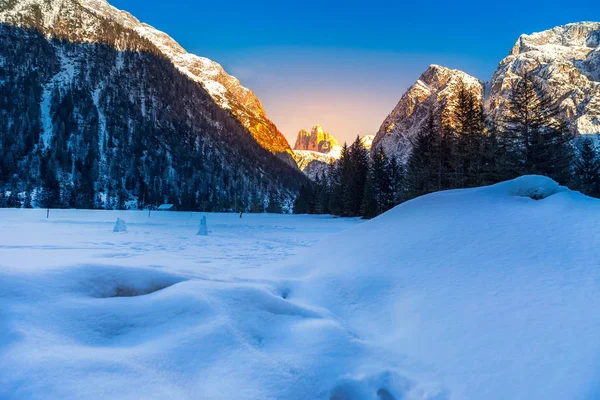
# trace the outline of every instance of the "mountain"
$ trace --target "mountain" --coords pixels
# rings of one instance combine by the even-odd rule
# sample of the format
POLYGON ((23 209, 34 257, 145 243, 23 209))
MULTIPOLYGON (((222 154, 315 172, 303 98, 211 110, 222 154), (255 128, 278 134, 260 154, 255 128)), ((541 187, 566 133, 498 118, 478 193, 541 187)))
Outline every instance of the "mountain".
POLYGON ((521 36, 514 45, 508 56, 501 61, 491 81, 491 90, 487 105, 491 115, 498 120, 505 111, 506 100, 515 84, 524 73, 531 73, 557 101, 564 117, 573 121, 575 132, 581 134, 593 134, 600 133, 600 23, 588 22, 581 22, 558 27, 542 32, 521 36))
POLYGON ((319 125, 315 125, 310 132, 305 129, 301 129, 298 135, 294 146, 294 150, 304 150, 313 151, 326 154, 331 152, 335 152, 340 146, 336 139, 328 132, 324 132, 322 127, 319 125))
POLYGON ((139 21, 129 13, 116 9, 104 0, 54 0, 50 1, 34 0, 5 0, 5 6, 1 8, 0 21, 13 25, 26 26, 33 26, 46 36, 51 36, 75 42, 106 42, 112 40, 106 36, 108 26, 119 26, 129 32, 126 37, 119 38, 113 43, 117 50, 129 49, 131 40, 140 39, 148 41, 156 51, 171 61, 178 70, 192 80, 201 84, 220 107, 231 110, 234 116, 245 126, 260 145, 275 154, 279 154, 287 161, 291 160, 291 149, 285 137, 267 117, 260 101, 250 90, 242 86, 237 79, 227 74, 219 64, 206 58, 187 53, 178 43, 166 34, 150 26, 139 21))
POLYGON ((0 2, 0 76, 6 77, 0 81, 0 147, 3 156, 0 162, 0 186, 11 186, 11 191, 24 192, 38 202, 67 207, 124 207, 136 199, 142 204, 162 202, 167 198, 185 203, 183 208, 228 209, 247 206, 252 199, 267 198, 273 191, 288 199, 305 180, 292 161, 291 150, 284 137, 267 118, 258 98, 213 61, 186 53, 173 39, 101 0, 5 0, 0 2))
POLYGON ((434 65, 430 66, 414 85, 409 88, 398 104, 385 120, 377 133, 373 144, 375 147, 382 146, 385 151, 399 155, 402 160, 406 160, 412 148, 411 140, 419 129, 429 111, 434 107, 441 107, 443 112, 451 111, 451 100, 456 94, 457 85, 461 80, 479 97, 483 96, 485 108, 492 121, 500 122, 506 111, 506 103, 513 88, 524 73, 530 73, 556 100, 563 116, 573 122, 573 132, 580 134, 600 134, 600 23, 592 22, 580 22, 557 27, 542 32, 521 36, 510 51, 509 55, 500 62, 489 84, 484 85, 481 81, 463 72, 434 65))
POLYGON ((294 147, 294 158, 298 166, 309 178, 314 180, 316 177, 326 172, 327 167, 332 163, 339 159, 341 154, 341 147, 336 139, 329 133, 324 131, 321 125, 315 125, 310 132, 305 129, 301 129, 298 134, 294 147))
POLYGON ((392 111, 384 121, 371 144, 375 148, 382 147, 387 154, 396 154, 402 161, 406 161, 412 148, 411 142, 432 110, 441 107, 443 113, 448 114, 451 110, 453 101, 458 93, 458 89, 463 82, 478 98, 482 99, 484 86, 481 81, 461 71, 432 64, 406 92, 392 111))

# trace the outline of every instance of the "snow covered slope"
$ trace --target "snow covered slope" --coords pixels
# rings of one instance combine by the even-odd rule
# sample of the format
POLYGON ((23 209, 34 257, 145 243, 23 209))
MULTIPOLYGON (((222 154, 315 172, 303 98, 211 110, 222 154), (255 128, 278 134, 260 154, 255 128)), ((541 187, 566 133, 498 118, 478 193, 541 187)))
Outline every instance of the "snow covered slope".
MULTIPOLYGON (((226 73, 219 64, 206 58, 187 53, 178 43, 166 34, 150 26, 139 21, 129 13, 116 9, 104 0, 21 0, 17 1, 7 0, 0 3, 0 22, 12 25, 33 27, 50 37, 60 37, 71 41, 89 43, 99 42, 104 43, 112 41, 108 32, 112 26, 117 25, 132 32, 132 36, 120 38, 112 43, 118 50, 131 49, 135 35, 151 44, 153 48, 172 62, 176 68, 192 80, 201 84, 220 107, 230 110, 250 132, 260 145, 275 154, 283 152, 282 157, 291 162, 291 149, 285 138, 273 123, 268 119, 260 101, 250 90, 242 86, 238 80, 226 73)), ((138 48, 143 48, 145 44, 137 44, 138 48)))
POLYGON ((431 65, 420 77, 415 84, 406 91, 396 106, 383 122, 372 143, 373 148, 382 148, 388 154, 396 154, 401 161, 406 161, 412 150, 412 140, 418 132, 432 110, 440 108, 447 114, 451 111, 452 103, 458 93, 458 89, 462 83, 480 99, 483 95, 483 83, 477 79, 461 71, 451 69, 437 65, 431 65))
POLYGON ((337 235, 310 250, 310 263, 298 256, 276 267, 274 273, 287 282, 288 300, 297 304, 307 304, 328 310, 361 345, 362 351, 346 362, 346 398, 376 398, 376 390, 386 390, 393 398, 480 399, 596 399, 600 396, 598 365, 600 359, 600 342, 597 333, 600 328, 600 258, 597 246, 600 241, 600 201, 569 191, 545 177, 526 176, 490 187, 436 193, 407 202, 371 221, 337 235), (397 385, 382 379, 378 385, 366 390, 363 383, 376 376, 396 377, 397 385), (405 395, 405 389, 424 390, 418 394, 405 395), (439 390, 438 397, 428 397, 432 387, 439 390), (331 254, 332 243, 345 251, 331 254))
POLYGON ((490 187, 434 193, 405 203, 369 222, 321 217, 256 215, 208 214, 209 236, 195 236, 201 215, 180 213, 100 212, 52 211, 48 221, 40 210, 0 210, 0 398, 5 399, 165 399, 285 399, 530 400, 599 399, 600 259, 596 243, 600 243, 600 201, 566 190, 545 177, 527 176, 490 187), (112 233, 117 215, 127 222, 128 233, 112 233))

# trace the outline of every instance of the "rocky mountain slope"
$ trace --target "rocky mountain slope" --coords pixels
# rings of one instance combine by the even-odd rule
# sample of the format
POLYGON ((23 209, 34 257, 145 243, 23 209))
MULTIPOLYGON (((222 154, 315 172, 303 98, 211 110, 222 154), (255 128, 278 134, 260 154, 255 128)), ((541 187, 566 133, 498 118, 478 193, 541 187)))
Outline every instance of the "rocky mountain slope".
POLYGON ((492 116, 497 119, 505 112, 505 103, 515 83, 524 73, 531 73, 559 103, 563 115, 572 121, 576 132, 580 134, 593 134, 600 133, 600 23, 584 22, 570 24, 530 35, 522 35, 517 41, 507 57, 502 60, 492 78, 490 96, 486 104, 492 116))
POLYGON ((415 84, 410 87, 402 97, 399 102, 382 124, 373 141, 373 148, 381 146, 387 154, 396 154, 401 161, 406 161, 412 148, 412 141, 433 108, 441 107, 447 114, 451 109, 452 103, 457 94, 459 86, 463 83, 480 98, 482 98, 484 85, 481 81, 461 71, 451 69, 437 65, 431 65, 420 77, 415 84))
POLYGON ((287 142, 266 118, 257 98, 214 62, 188 54, 170 38, 101 0, 2 0, 0 4, 0 142, 0 186, 22 193, 36 201, 54 206, 123 208, 136 198, 140 206, 174 200, 189 209, 225 210, 245 207, 277 192, 276 198, 289 197, 305 180, 293 162, 287 142), (275 157, 273 153, 286 154, 288 164, 275 157))
POLYGON ((227 74, 219 64, 206 58, 187 53, 178 43, 166 34, 150 26, 139 21, 129 13, 116 9, 104 0, 53 0, 49 1, 35 0, 5 0, 0 3, 0 22, 16 26, 34 27, 45 35, 68 40, 72 42, 95 43, 110 43, 118 50, 137 50, 150 47, 171 61, 176 68, 192 80, 201 84, 220 107, 230 110, 261 146, 275 154, 280 154, 286 161, 290 161, 291 149, 285 137, 267 117, 260 101, 250 90, 242 86, 237 79, 227 74), (128 31, 124 37, 112 38, 107 37, 107 30, 117 25, 128 31), (132 40, 143 39, 146 43, 132 46, 132 40))
POLYGON ((432 65, 402 97, 400 101, 382 124, 374 140, 374 147, 383 146, 385 151, 399 155, 401 159, 406 160, 412 148, 411 141, 432 107, 441 107, 443 112, 447 112, 452 99, 456 94, 457 83, 461 80, 479 96, 484 96, 484 105, 491 118, 497 122, 501 121, 505 112, 505 104, 513 88, 524 73, 529 72, 551 93, 558 103, 564 117, 569 118, 573 123, 573 130, 579 134, 600 134, 600 23, 592 22, 581 22, 558 27, 545 31, 528 35, 522 35, 517 41, 507 57, 500 62, 489 84, 485 85, 480 81, 460 71, 432 65))

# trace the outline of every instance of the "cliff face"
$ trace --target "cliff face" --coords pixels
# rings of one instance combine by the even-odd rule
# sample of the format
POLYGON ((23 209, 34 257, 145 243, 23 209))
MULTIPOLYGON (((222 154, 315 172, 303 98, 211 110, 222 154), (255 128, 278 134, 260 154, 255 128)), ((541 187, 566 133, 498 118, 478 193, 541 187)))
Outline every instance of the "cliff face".
POLYGON ((477 79, 461 71, 450 69, 436 65, 431 65, 420 77, 415 84, 411 86, 401 98, 397 105, 383 122, 372 143, 374 148, 381 146, 387 154, 396 154, 401 161, 406 161, 412 149, 411 141, 417 133, 431 111, 435 108, 441 107, 443 113, 450 113, 453 101, 457 95, 460 86, 463 82, 469 90, 473 91, 476 96, 481 99, 483 95, 483 83, 477 79))
POLYGON ((294 147, 294 150, 307 150, 327 154, 340 145, 335 138, 329 133, 324 131, 320 125, 315 125, 310 132, 305 129, 299 131, 294 147))

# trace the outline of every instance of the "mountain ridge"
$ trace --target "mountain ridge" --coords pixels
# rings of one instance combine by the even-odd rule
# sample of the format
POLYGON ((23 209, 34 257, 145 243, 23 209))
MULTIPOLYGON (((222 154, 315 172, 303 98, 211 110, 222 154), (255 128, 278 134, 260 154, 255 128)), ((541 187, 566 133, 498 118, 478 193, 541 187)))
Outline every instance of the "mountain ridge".
MULTIPOLYGON (((89 16, 116 24, 135 33, 152 45, 154 49, 172 62, 174 66, 192 80, 202 85, 220 107, 230 110, 239 121, 245 126, 260 145, 283 159, 290 165, 294 165, 291 156, 292 152, 289 143, 271 120, 267 117, 261 102, 251 90, 241 85, 238 79, 226 73, 221 65, 207 58, 189 53, 167 34, 141 22, 128 12, 116 8, 104 0, 55 0, 49 3, 41 0, 24 0, 17 2, 4 0, 5 6, 0 3, 0 21, 16 25, 35 27, 48 36, 55 36, 73 41, 90 42, 104 42, 107 38, 102 32, 102 23, 89 16), (34 16, 41 13, 41 18, 34 16)), ((129 38, 123 39, 118 38, 109 42, 118 50, 132 50, 126 46, 129 38)))
POLYGON ((448 82, 462 80, 482 102, 492 121, 499 123, 507 111, 505 106, 513 87, 524 73, 530 73, 557 100, 562 116, 572 120, 574 134, 600 134, 600 22, 575 22, 535 33, 520 35, 506 57, 502 59, 489 82, 484 82, 461 71, 432 64, 402 96, 399 102, 385 119, 374 138, 373 148, 382 148, 387 152, 397 155, 405 163, 412 149, 411 139, 415 136, 429 111, 438 106, 442 112, 448 112, 449 102, 457 94, 453 87, 443 87, 448 82))

